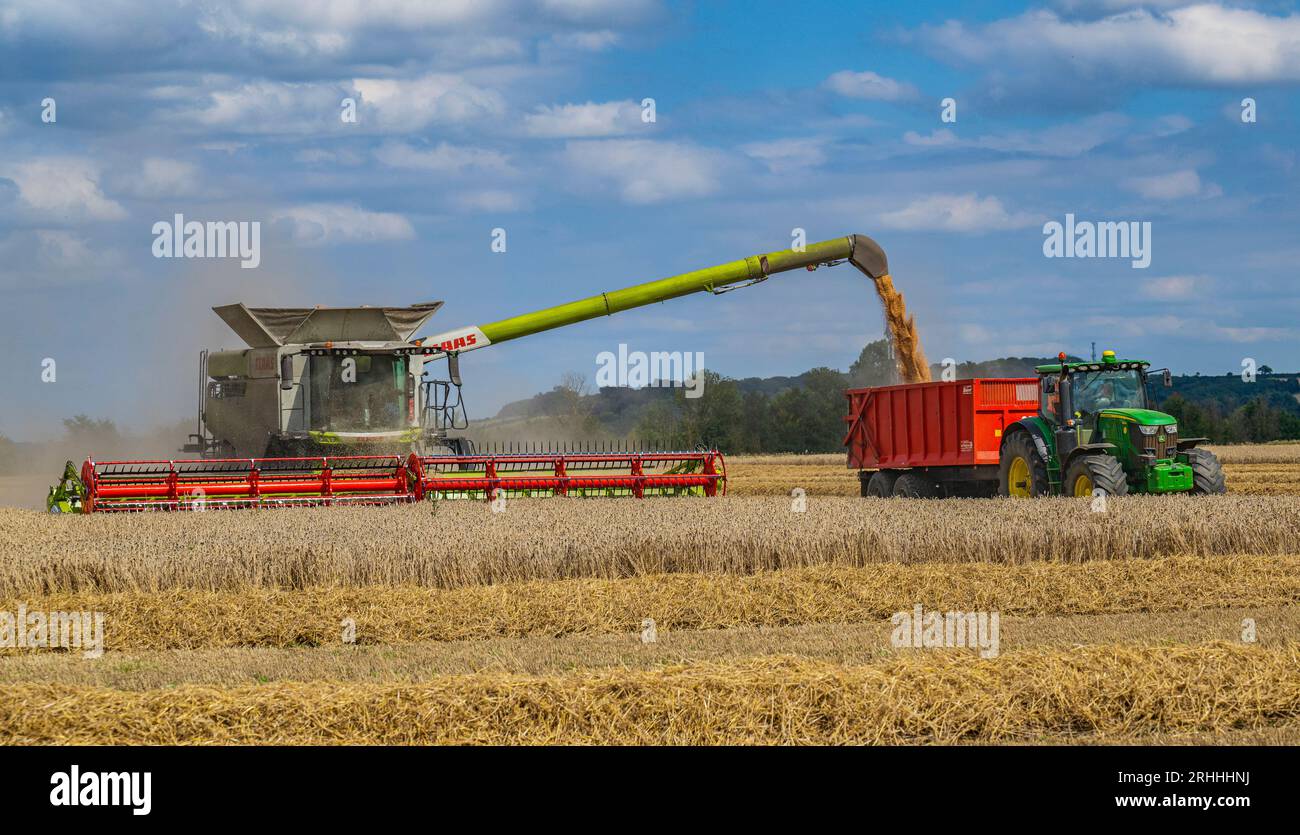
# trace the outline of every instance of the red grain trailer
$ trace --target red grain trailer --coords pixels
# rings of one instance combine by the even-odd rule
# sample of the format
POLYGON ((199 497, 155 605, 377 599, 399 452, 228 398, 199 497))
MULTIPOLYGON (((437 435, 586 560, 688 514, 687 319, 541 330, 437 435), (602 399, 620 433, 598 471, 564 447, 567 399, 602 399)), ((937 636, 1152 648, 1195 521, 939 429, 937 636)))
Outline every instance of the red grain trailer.
POLYGON ((1022 417, 1039 413, 1038 378, 984 378, 846 390, 849 405, 848 430, 844 442, 848 449, 848 466, 859 470, 862 496, 955 497, 996 495, 1000 447, 1003 430, 1022 417))

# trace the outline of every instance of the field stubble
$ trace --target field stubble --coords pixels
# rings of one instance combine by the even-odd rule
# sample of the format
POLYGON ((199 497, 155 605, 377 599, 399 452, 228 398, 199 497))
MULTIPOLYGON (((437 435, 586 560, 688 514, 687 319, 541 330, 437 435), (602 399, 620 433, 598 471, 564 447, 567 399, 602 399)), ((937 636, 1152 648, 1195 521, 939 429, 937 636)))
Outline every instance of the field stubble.
POLYGON ((1264 728, 1300 717, 1300 643, 1268 647, 1213 643, 1174 647, 1119 645, 1022 650, 988 660, 955 651, 905 655, 857 667, 795 658, 765 658, 676 666, 653 670, 582 670, 542 677, 495 673, 438 677, 416 684, 312 682, 282 682, 227 688, 186 685, 170 689, 132 691, 42 683, 0 685, 0 742, 73 744, 408 744, 417 743, 546 744, 668 744, 998 742, 1031 740, 1048 734, 1102 739, 1160 733, 1207 732, 1264 728))

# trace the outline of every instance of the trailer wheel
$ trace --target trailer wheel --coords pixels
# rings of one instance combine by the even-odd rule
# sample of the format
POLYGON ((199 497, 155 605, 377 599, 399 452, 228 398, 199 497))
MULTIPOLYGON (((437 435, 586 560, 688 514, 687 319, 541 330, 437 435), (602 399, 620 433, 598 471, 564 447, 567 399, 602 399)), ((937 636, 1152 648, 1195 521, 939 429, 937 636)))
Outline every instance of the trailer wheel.
POLYGON ((1193 493, 1202 495, 1211 494, 1222 494, 1226 493, 1225 477, 1220 463, 1216 455, 1208 450, 1194 448, 1187 451, 1188 462, 1193 472, 1193 493))
POLYGON ((910 472, 906 472, 898 476, 893 486, 892 496, 909 498, 937 498, 939 494, 938 486, 932 481, 918 474, 910 472))
POLYGON ((869 479, 863 480, 862 493, 863 497, 876 497, 885 498, 890 497, 893 493, 898 474, 883 470, 872 473, 869 479))
POLYGON ((1020 429, 1006 439, 1001 449, 999 477, 999 495, 1021 498, 1027 498, 1047 495, 1050 491, 1046 462, 1039 454, 1028 432, 1020 429))
POLYGON ((1128 484, 1124 470, 1118 459, 1106 454, 1090 454, 1077 457, 1067 468, 1063 490, 1066 495, 1078 497, 1092 497, 1095 490, 1100 490, 1111 496, 1122 496, 1128 492, 1128 484))

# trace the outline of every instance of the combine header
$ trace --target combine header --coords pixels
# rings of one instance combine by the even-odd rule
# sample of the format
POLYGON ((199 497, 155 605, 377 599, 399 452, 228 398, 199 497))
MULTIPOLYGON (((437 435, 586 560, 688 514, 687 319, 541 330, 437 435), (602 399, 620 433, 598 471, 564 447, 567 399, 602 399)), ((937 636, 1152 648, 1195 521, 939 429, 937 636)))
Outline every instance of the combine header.
POLYGON ((716 450, 695 452, 531 454, 408 456, 395 455, 159 461, 85 461, 79 475, 70 461, 62 483, 50 493, 49 507, 52 512, 173 511, 344 505, 383 505, 443 498, 476 498, 491 501, 501 497, 569 496, 573 497, 719 495, 726 491, 725 460, 716 450))

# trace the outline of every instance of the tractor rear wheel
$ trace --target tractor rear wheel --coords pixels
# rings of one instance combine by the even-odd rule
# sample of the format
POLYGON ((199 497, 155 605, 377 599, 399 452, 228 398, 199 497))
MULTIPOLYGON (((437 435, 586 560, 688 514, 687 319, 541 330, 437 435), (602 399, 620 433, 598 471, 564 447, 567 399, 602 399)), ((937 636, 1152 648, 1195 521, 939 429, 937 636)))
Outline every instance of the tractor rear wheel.
POLYGON ((1194 448, 1187 451, 1188 462, 1193 472, 1193 485, 1192 494, 1226 494, 1226 486, 1225 477, 1220 463, 1216 455, 1208 450, 1194 448))
POLYGON ((1125 473, 1118 459, 1106 454, 1091 454, 1077 457, 1067 468, 1063 490, 1064 494, 1079 497, 1092 497, 1095 490, 1100 490, 1111 496, 1123 496, 1129 491, 1125 473))
POLYGON ((888 471, 882 470, 872 473, 869 479, 863 481, 862 496, 886 498, 893 495, 893 490, 899 474, 888 471))
POLYGON ((921 475, 910 472, 905 472, 898 476, 893 486, 892 496, 909 498, 937 498, 939 494, 938 485, 921 475))
POLYGON ((1002 448, 999 475, 999 495, 1021 498, 1044 496, 1050 492, 1046 462, 1039 454, 1028 431, 1019 430, 1007 439, 1002 448))

